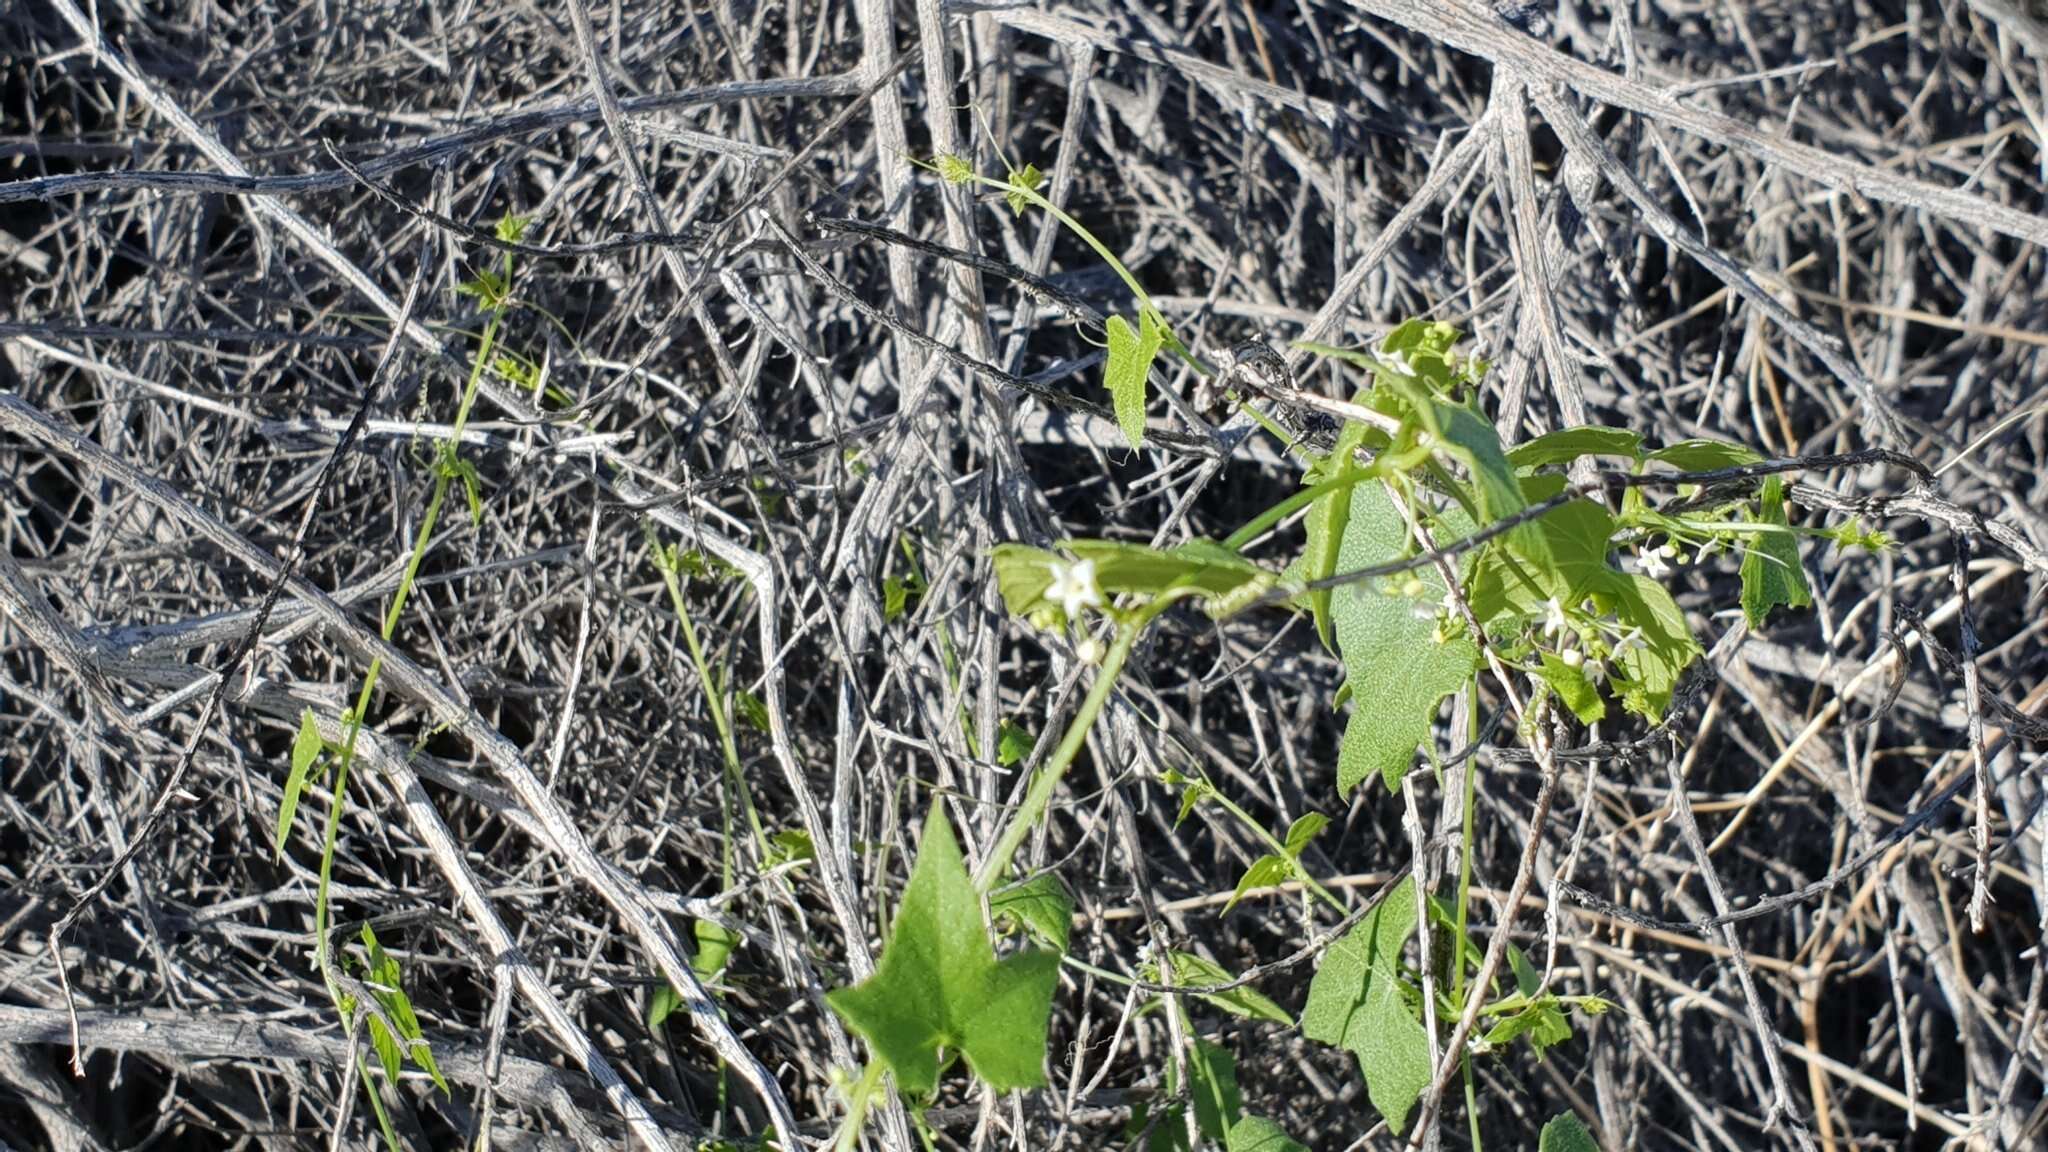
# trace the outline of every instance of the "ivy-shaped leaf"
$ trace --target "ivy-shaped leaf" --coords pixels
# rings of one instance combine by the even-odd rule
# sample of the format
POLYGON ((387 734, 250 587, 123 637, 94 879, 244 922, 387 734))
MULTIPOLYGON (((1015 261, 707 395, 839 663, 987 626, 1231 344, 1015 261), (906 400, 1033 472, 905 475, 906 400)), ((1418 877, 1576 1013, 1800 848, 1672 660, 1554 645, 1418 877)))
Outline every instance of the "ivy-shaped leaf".
MULTIPOLYGON (((1338 646, 1347 670, 1353 708, 1340 749, 1337 783, 1340 797, 1376 773, 1395 791, 1430 729, 1441 700, 1464 685, 1478 664, 1478 649, 1463 635, 1440 637, 1433 617, 1447 591, 1433 564, 1413 571, 1413 596, 1387 594, 1370 582, 1353 582, 1338 588, 1332 602, 1338 646)), ((1339 563, 1347 571, 1393 561, 1407 554, 1408 533, 1404 520, 1380 485, 1356 488, 1339 563)))
POLYGON ((1782 478, 1773 475, 1763 480, 1755 522, 1778 528, 1747 538, 1751 540, 1741 566, 1741 602, 1747 624, 1754 630, 1763 626, 1772 607, 1804 607, 1813 601, 1802 566, 1796 537, 1787 530, 1789 524, 1784 507, 1782 478))
POLYGON ((1357 1058, 1373 1105, 1395 1131, 1403 1130, 1410 1111, 1430 1082, 1432 1071, 1427 1033, 1407 999, 1407 988, 1399 973, 1401 948, 1416 928, 1416 903, 1412 879, 1403 879, 1372 912, 1326 952, 1312 981, 1301 1022, 1303 1034, 1313 1040, 1351 1050, 1357 1058))
POLYGON ((1120 428, 1132 448, 1142 447, 1145 428, 1145 395, 1149 368, 1161 348, 1163 329, 1156 314, 1142 307, 1138 314, 1139 323, 1136 332, 1120 315, 1110 315, 1105 324, 1108 344, 1105 379, 1120 428))
POLYGON ((1023 762, 1030 754, 1036 741, 1029 731, 1018 725, 1006 720, 999 724, 997 743, 997 761, 1000 766, 1007 767, 1023 762))
POLYGON ((1072 898, 1056 875, 1046 871, 996 892, 989 900, 993 917, 1010 920, 1063 954, 1068 950, 1072 918, 1074 913, 1072 898))
POLYGON ((1043 1085, 1047 1027, 1059 961, 1057 953, 1030 949, 997 961, 981 916, 980 902, 947 819, 936 802, 926 820, 920 849, 876 973, 862 984, 828 992, 827 1000, 869 1044, 893 1072, 901 1089, 914 1096, 929 1096, 953 1051, 964 1055, 976 1076, 1000 1091, 1043 1085))
MULTIPOLYGON (((1035 164, 1027 163, 1023 169, 1010 171, 1007 176, 1010 183, 1033 192, 1037 191, 1043 179, 1043 174, 1035 164)), ((1030 205, 1030 199, 1022 192, 1012 190, 1005 193, 1005 200, 1015 216, 1021 216, 1030 205)))
POLYGON ((1573 1112, 1566 1112, 1558 1115, 1545 1124, 1539 1136, 1539 1152, 1600 1152, 1600 1147, 1583 1123, 1573 1112))
POLYGON ((312 768, 324 750, 324 743, 320 735, 314 713, 308 708, 302 711, 301 722, 292 747, 290 770, 283 789, 275 838, 275 852, 280 859, 283 855, 300 798, 312 768))
POLYGON ((1240 1118, 1228 1133, 1225 1152, 1308 1152, 1305 1146, 1295 1141, 1275 1122, 1265 1117, 1248 1115, 1240 1118))

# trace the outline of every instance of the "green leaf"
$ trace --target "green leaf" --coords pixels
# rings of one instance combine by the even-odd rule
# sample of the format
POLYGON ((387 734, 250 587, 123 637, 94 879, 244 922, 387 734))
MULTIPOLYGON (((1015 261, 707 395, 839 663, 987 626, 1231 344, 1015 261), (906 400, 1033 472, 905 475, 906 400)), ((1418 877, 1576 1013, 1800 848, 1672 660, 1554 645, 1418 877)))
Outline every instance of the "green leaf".
POLYGON ((1624 626, 1638 630, 1640 635, 1615 658, 1624 706, 1654 722, 1660 721, 1682 672, 1702 651, 1670 593, 1658 581, 1636 573, 1615 585, 1615 613, 1624 626))
POLYGON ((1134 333, 1128 322, 1118 315, 1111 315, 1106 322, 1108 348, 1105 384, 1110 392, 1118 423, 1128 443, 1134 448, 1141 447, 1144 439, 1146 385, 1149 369, 1162 344, 1162 328, 1158 317, 1148 309, 1140 308, 1138 329, 1134 333))
POLYGON ((302 711, 301 722, 292 746, 290 771, 284 785, 275 837, 275 849, 278 859, 282 857, 301 795, 311 770, 323 751, 324 746, 313 710, 307 708, 302 711))
POLYGON ((522 240, 531 222, 531 217, 519 216, 508 212, 496 223, 495 232, 497 239, 510 243, 517 243, 522 240))
MULTIPOLYGON (((1306 543, 1299 574, 1304 583, 1326 579, 1336 573, 1357 485, 1353 483, 1336 488, 1313 502, 1305 518, 1306 543)), ((1304 486, 1311 486, 1337 476, 1355 473, 1361 481, 1368 473, 1355 467, 1356 452, 1366 439, 1367 425, 1349 420, 1339 432, 1335 448, 1304 475, 1304 486)), ((1308 591, 1307 600, 1317 632, 1327 651, 1336 651, 1330 608, 1335 590, 1326 588, 1308 591)))
POLYGON ((475 278, 457 284, 457 294, 474 297, 487 308, 494 309, 502 305, 508 286, 506 279, 491 269, 479 270, 475 278))
POLYGON ((1539 1055, 1549 1048, 1570 1039, 1572 1032, 1568 1018, 1559 1009, 1555 998, 1546 996, 1494 1024, 1484 1035, 1485 1042, 1496 1048, 1503 1048, 1526 1035, 1539 1055))
MULTIPOLYGON (((1438 402, 1434 405, 1437 425, 1448 446, 1444 451, 1458 459, 1472 476, 1480 526, 1515 516, 1526 507, 1522 487, 1490 421, 1465 405, 1438 402)), ((1547 537, 1535 521, 1516 526, 1507 536, 1515 551, 1540 570, 1553 566, 1547 537)))
POLYGON ((1371 369, 1376 367, 1377 363, 1369 353, 1355 348, 1351 348, 1312 341, 1294 341, 1290 346, 1316 355, 1339 360, 1362 368, 1371 369))
POLYGON ((365 970, 365 982, 383 1014, 398 1031, 395 1037, 378 1016, 371 1015, 369 1028, 372 1044, 389 1079, 395 1080, 399 1073, 401 1052, 410 1056, 414 1064, 426 1072, 445 1095, 452 1094, 423 1038, 423 1031, 408 997, 403 989, 401 971, 396 960, 383 950, 371 926, 365 923, 360 935, 369 957, 365 970))
POLYGON ((1308 1152, 1305 1146, 1295 1141, 1275 1122, 1264 1117, 1247 1115, 1240 1118, 1228 1133, 1225 1152, 1308 1152))
POLYGON ((1558 1115, 1545 1124, 1539 1138, 1539 1152, 1600 1152, 1600 1147, 1585 1126, 1573 1112, 1566 1112, 1558 1115))
POLYGON ((1043 1085, 1047 1027, 1059 961, 1057 953, 1030 949, 997 961, 981 916, 981 903, 943 810, 935 803, 925 823, 922 844, 876 973, 860 985, 831 991, 826 999, 870 1044, 895 1075, 899 1088, 916 1097, 929 1096, 953 1050, 965 1055, 975 1075, 999 1091, 1043 1085))
POLYGON ((1318 812, 1311 811, 1293 821, 1284 840, 1287 856, 1297 859, 1305 850, 1309 844, 1329 823, 1329 818, 1318 812))
MULTIPOLYGON (((1027 163, 1023 169, 1011 171, 1008 175, 1009 182, 1021 188, 1036 192, 1042 182, 1043 174, 1035 164, 1027 163)), ((1012 190, 1005 194, 1005 200, 1015 216, 1021 216, 1031 204, 1030 198, 1021 192, 1012 190)))
POLYGON ((1711 439, 1697 438, 1678 442, 1649 453, 1646 459, 1668 464, 1682 472, 1711 471, 1759 462, 1764 458, 1745 446, 1711 439))
POLYGON ((1604 718, 1606 711, 1606 704, 1597 688, 1587 677, 1583 667, 1571 665, 1552 652, 1541 652, 1541 678, 1581 722, 1590 725, 1604 718))
POLYGON ((793 862, 815 860, 816 856, 814 845, 807 831, 799 828, 780 830, 770 837, 770 848, 764 860, 764 867, 771 868, 793 862))
POLYGON ((990 553, 992 568, 1007 609, 1013 616, 1026 617, 1045 603, 1045 594, 1052 584, 1052 564, 1065 562, 1055 553, 1015 543, 1003 543, 995 546, 990 553))
POLYGON ((1775 526, 1781 530, 1759 533, 1748 547, 1741 565, 1741 602, 1747 624, 1754 630, 1763 627, 1773 606, 1802 607, 1811 604, 1812 598, 1802 566, 1796 537, 1788 531, 1780 476, 1765 478, 1758 501, 1757 522, 1775 526))
POLYGON ((1097 584, 1108 595, 1131 593, 1150 597, 1175 588, 1196 587, 1215 598, 1271 575, 1264 568, 1213 542, 1202 539, 1164 550, 1126 542, 1094 539, 1063 540, 1061 547, 1083 561, 1094 561, 1097 584))
POLYGON ((692 969, 702 980, 709 981, 716 979, 726 968, 733 950, 740 941, 740 936, 721 925, 706 918, 693 921, 693 936, 697 945, 696 953, 692 958, 692 969))
POLYGON ((893 621, 903 614, 907 606, 910 593, 910 589, 905 579, 899 576, 885 577, 883 584, 883 595, 885 620, 893 621))
MULTIPOLYGON (((1190 1092, 1199 1131, 1210 1140, 1223 1140, 1241 1112, 1242 1102, 1232 1053, 1220 1045, 1196 1038, 1188 1059, 1191 1084, 1190 1092)), ((1170 1096, 1178 1092, 1177 1062, 1167 1060, 1164 1078, 1165 1091, 1170 1096)), ((1185 1143, 1185 1125, 1175 1123, 1172 1127, 1185 1143)), ((1154 1147, 1158 1146, 1159 1129, 1155 1129, 1154 1147)))
POLYGON ((665 1030, 665 1021, 682 1003, 681 993, 674 987, 665 983, 656 987, 650 996, 646 1013, 646 1024, 650 1032, 660 1036, 665 1030))
POLYGON ((371 1015, 368 1019, 368 1029, 372 1045, 387 1080, 396 1081, 400 1073, 402 1056, 398 1044, 379 1016, 371 1015))
POLYGON ((1518 993, 1524 997, 1535 997, 1541 989, 1541 975, 1533 966, 1521 948, 1511 942, 1508 945, 1508 959, 1516 984, 1518 993))
POLYGON ((1227 914, 1250 890, 1275 886, 1286 881, 1292 875, 1294 866, 1292 859, 1286 856, 1267 854, 1255 860, 1242 876, 1232 897, 1222 909, 1222 914, 1227 914))
POLYGON ((765 703, 757 696, 749 691, 742 689, 735 692, 734 703, 739 714, 750 726, 763 733, 771 732, 770 716, 765 703))
POLYGON ((1637 458, 1641 455, 1641 435, 1626 429, 1598 426, 1574 426, 1547 433, 1508 450, 1507 459, 1516 469, 1532 469, 1568 463, 1586 456, 1609 456, 1637 458))
MULTIPOLYGON (((1196 994, 1207 1003, 1239 1017, 1267 1020, 1291 1027, 1295 1019, 1283 1008, 1248 984, 1220 992, 1196 994)), ((1234 974, 1213 961, 1194 953, 1169 951, 1176 985, 1207 986, 1228 983, 1236 978, 1234 974)), ((1144 966, 1145 977, 1157 983, 1159 975, 1158 965, 1154 962, 1144 966)))
MULTIPOLYGON (((1387 594, 1372 582, 1352 582, 1337 589, 1331 605, 1338 645, 1346 667, 1353 708, 1340 749, 1337 784, 1340 796, 1377 774, 1395 791, 1430 729, 1441 700, 1464 685, 1477 665, 1479 651, 1470 639, 1462 635, 1439 639, 1433 614, 1447 591, 1434 566, 1426 565, 1412 573, 1414 595, 1387 594)), ((1356 488, 1339 562, 1346 572, 1395 560, 1407 554, 1408 533, 1402 517, 1380 485, 1356 488)))
POLYGON ((1427 1034, 1407 1000, 1407 987, 1399 976, 1401 947, 1416 928, 1416 902, 1412 879, 1403 879, 1372 912, 1326 952, 1312 981, 1301 1023, 1303 1034, 1313 1040, 1350 1049, 1358 1059, 1373 1105, 1395 1131, 1403 1130, 1410 1111, 1429 1083, 1432 1071, 1427 1034))
POLYGON ((1073 910, 1072 898, 1056 875, 1048 872, 1038 874, 995 893, 990 899, 991 914, 998 919, 1008 918, 1063 954, 1068 950, 1073 910))
POLYGON ((1030 754, 1036 743, 1035 737, 1026 729, 1006 720, 999 724, 997 747, 997 761, 1000 766, 1007 767, 1023 762, 1030 754))
MULTIPOLYGON (((1209 1140, 1222 1141, 1241 1113, 1241 1094, 1236 1077, 1234 1056, 1224 1047, 1196 1037, 1186 1058, 1192 1084, 1187 1097, 1194 1107, 1197 1129, 1209 1140)), ((1141 1103, 1126 1134, 1133 1136, 1151 1129, 1144 1145, 1145 1152, 1187 1152, 1189 1145, 1185 1119, 1187 1106, 1176 1101, 1163 1108, 1155 1123, 1149 1108, 1141 1103)), ((1180 1095, 1178 1062, 1169 1058, 1164 1069, 1163 1094, 1169 1101, 1180 1095)))
POLYGON ((1201 802, 1209 798, 1213 793, 1213 787, 1205 780, 1198 778, 1188 778, 1184 781, 1186 785, 1180 797, 1175 823, 1175 829, 1179 827, 1201 802))

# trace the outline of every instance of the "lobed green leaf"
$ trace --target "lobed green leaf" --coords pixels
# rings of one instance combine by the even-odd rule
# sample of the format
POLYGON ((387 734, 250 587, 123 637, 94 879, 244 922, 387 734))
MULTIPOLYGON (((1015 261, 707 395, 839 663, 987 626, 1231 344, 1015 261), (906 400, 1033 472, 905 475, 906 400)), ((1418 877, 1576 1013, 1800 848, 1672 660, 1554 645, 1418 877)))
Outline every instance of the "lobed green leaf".
POLYGON ((1402 1130, 1416 1101, 1429 1085, 1432 1072, 1427 1032, 1408 1002, 1408 987, 1400 976, 1400 952, 1416 926, 1416 902, 1412 879, 1404 878, 1376 908, 1325 953, 1313 979, 1301 1020, 1303 1034, 1310 1039, 1351 1050, 1358 1060, 1373 1105, 1395 1131, 1402 1130))
POLYGON ((1600 1147, 1583 1123, 1574 1113, 1566 1112, 1558 1115, 1546 1123, 1539 1136, 1539 1152, 1600 1152, 1600 1147))
POLYGON ((1072 898, 1057 876, 1047 871, 1000 890, 990 897, 991 914, 998 919, 1007 919, 1027 930, 1062 954, 1067 953, 1074 910, 1072 898))
POLYGON ((997 961, 981 916, 981 902, 940 804, 934 803, 925 823, 923 840, 877 971, 863 983, 830 991, 826 1000, 869 1044, 895 1075, 900 1088, 917 1097, 929 1096, 952 1052, 963 1053, 976 1076, 999 1091, 1043 1085, 1047 1027, 1059 961, 1057 953, 1030 949, 997 961))

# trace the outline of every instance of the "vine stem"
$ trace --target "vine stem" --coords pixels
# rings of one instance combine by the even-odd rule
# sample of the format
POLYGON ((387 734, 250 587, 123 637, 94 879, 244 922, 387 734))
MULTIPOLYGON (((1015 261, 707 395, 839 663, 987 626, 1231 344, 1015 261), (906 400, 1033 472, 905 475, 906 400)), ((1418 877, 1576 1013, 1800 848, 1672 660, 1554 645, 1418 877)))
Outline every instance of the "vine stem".
POLYGON ((984 858, 974 880, 978 892, 986 896, 1000 880, 1014 856, 1042 816, 1067 768, 1079 753, 1145 626, 1177 600, 1200 594, 1200 589, 1183 588, 1166 590, 1123 616, 1094 682, 1056 749, 1032 782, 1023 801, 1004 828, 992 850, 984 858))
POLYGON ((879 1060, 874 1060, 864 1066, 861 1078, 853 1085, 848 1094, 849 1110, 833 1144, 834 1152, 852 1152, 857 1146, 871 1100, 879 1086, 885 1065, 879 1060))
MULTIPOLYGON (((330 918, 329 895, 340 822, 345 806, 349 775, 356 753, 358 739, 382 669, 382 658, 372 659, 353 709, 344 719, 344 735, 324 833, 315 901, 315 964, 338 1011, 343 996, 334 978, 328 928, 330 918)), ((444 468, 438 469, 434 488, 422 520, 419 534, 380 630, 383 640, 391 641, 429 546, 454 474, 444 468)), ((458 445, 498 333, 504 310, 502 305, 491 310, 448 440, 451 452, 458 445)))

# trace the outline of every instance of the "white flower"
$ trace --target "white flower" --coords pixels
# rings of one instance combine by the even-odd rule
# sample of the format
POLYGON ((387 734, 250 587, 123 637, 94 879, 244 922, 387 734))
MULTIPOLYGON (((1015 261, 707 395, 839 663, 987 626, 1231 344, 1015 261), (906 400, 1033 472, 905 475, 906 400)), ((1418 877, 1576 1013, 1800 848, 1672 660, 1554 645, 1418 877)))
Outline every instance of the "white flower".
POLYGON ((1569 629, 1569 621, 1559 600, 1553 596, 1544 603, 1545 617, 1542 629, 1545 636, 1554 638, 1563 634, 1569 629))
POLYGON ((1584 664, 1584 654, 1576 649, 1567 649, 1559 653, 1559 658, 1567 667, 1578 668, 1584 664))
POLYGON ((1416 375, 1415 371, 1405 351, 1400 349, 1390 353, 1374 348, 1371 352, 1372 357, 1382 365, 1407 375, 1416 375))
POLYGON ((1641 628, 1632 628, 1615 642, 1609 654, 1609 659, 1618 661, 1625 652, 1643 643, 1641 628))
POLYGON ((1640 564, 1645 575, 1661 580, 1673 570, 1667 561, 1677 556, 1674 548, 1667 544, 1641 553, 1640 564))
POLYGON ((1094 560, 1081 560, 1070 565, 1054 559, 1050 564, 1051 583, 1045 594, 1046 599, 1058 603, 1069 620, 1078 618, 1084 607, 1102 608, 1104 602, 1096 578, 1094 560))

